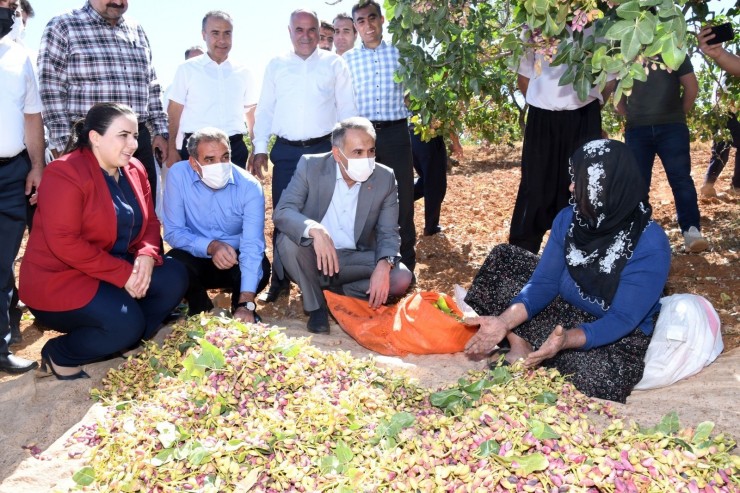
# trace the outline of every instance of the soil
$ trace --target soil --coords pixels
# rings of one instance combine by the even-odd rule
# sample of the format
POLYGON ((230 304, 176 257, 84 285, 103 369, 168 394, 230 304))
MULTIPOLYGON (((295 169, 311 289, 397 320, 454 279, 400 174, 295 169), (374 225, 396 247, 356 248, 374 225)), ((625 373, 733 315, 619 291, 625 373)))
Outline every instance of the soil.
MULTIPOLYGON (((694 426, 708 419, 716 423, 715 432, 737 436, 740 359, 740 281, 738 265, 740 238, 739 196, 730 191, 730 173, 721 176, 716 185, 718 198, 700 200, 703 232, 710 241, 710 250, 700 254, 683 254, 683 241, 677 228, 672 195, 661 166, 656 163, 651 194, 655 220, 667 230, 674 257, 665 294, 688 292, 700 294, 709 299, 720 314, 725 350, 715 363, 696 375, 665 388, 633 392, 625 405, 614 405, 620 414, 648 426, 656 425, 667 412, 679 411, 682 426, 694 426)), ((484 147, 465 148, 465 157, 449 171, 449 186, 442 213, 444 232, 430 237, 419 236, 417 246, 417 289, 451 292, 455 283, 467 288, 492 246, 507 241, 510 218, 519 181, 519 148, 484 147)), ((0 373, 0 412, 8 426, 0 427, 0 492, 25 493, 51 490, 61 478, 69 478, 82 464, 69 459, 64 443, 69 433, 82 423, 92 423, 100 409, 90 399, 90 389, 99 386, 104 375, 124 360, 118 358, 84 366, 92 379, 61 382, 51 378, 34 378, 33 371, 19 377, 0 373)), ((454 382, 468 370, 485 368, 485 361, 473 361, 458 353, 445 355, 395 357, 375 357, 379 364, 394 371, 402 371, 429 389, 454 382)), ((264 322, 284 327, 289 336, 307 336, 299 291, 294 285, 290 297, 282 297, 274 304, 257 303, 264 322)), ((37 360, 45 342, 58 334, 35 325, 27 312, 22 323, 23 343, 13 351, 24 357, 37 360)), ((348 351, 357 358, 371 355, 332 322, 331 334, 314 336, 311 343, 326 351, 348 351)), ((699 187, 709 155, 708 145, 697 145, 692 149, 693 175, 699 187)), ((416 203, 416 228, 423 231, 423 200, 416 203)), ((228 294, 214 293, 220 306, 229 306, 228 294)), ((272 230, 268 212, 266 238, 271 238, 272 230)), ((166 328, 158 332, 156 340, 160 341, 170 329, 166 328)), ((269 209, 269 178, 265 184, 269 209)))

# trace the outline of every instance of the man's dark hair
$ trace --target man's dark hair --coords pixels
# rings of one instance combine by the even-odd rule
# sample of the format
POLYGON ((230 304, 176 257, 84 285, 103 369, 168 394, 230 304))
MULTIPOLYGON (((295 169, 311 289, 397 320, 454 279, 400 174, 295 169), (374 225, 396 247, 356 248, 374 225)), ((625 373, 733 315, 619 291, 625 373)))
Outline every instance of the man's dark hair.
POLYGON ((351 117, 336 123, 332 131, 331 138, 332 146, 343 148, 345 139, 346 131, 352 129, 364 131, 375 140, 377 138, 375 129, 370 121, 363 117, 351 117))
POLYGON ((208 19, 212 17, 215 18, 219 18, 225 20, 233 25, 233 21, 231 16, 227 13, 223 11, 218 10, 214 10, 206 13, 202 21, 202 31, 205 31, 206 24, 208 19))
POLYGON ((333 25, 326 21, 322 21, 324 20, 320 21, 320 28, 323 29, 328 29, 332 31, 333 33, 334 29, 333 25))
POLYGON ((378 2, 374 0, 361 0, 351 8, 351 14, 354 21, 354 16, 357 10, 364 8, 368 6, 373 6, 376 10, 377 16, 382 16, 381 8, 378 2))
POLYGON ((33 18, 35 16, 35 12, 33 8, 28 0, 20 0, 20 2, 21 10, 26 13, 29 18, 33 18))
POLYGON ((336 15, 337 16, 333 19, 332 23, 336 22, 336 20, 349 20, 352 26, 353 32, 357 32, 354 26, 354 23, 353 18, 345 13, 340 13, 336 15))
POLYGON ((205 127, 193 133, 189 138, 186 144, 187 149, 190 155, 194 157, 196 160, 199 159, 198 151, 198 147, 201 142, 219 142, 224 143, 231 153, 231 148, 229 138, 224 131, 214 127, 205 127))
POLYGON ((205 53, 206 51, 204 48, 199 45, 195 45, 190 47, 185 50, 185 59, 187 60, 190 56, 190 54, 194 51, 200 51, 201 53, 205 53))

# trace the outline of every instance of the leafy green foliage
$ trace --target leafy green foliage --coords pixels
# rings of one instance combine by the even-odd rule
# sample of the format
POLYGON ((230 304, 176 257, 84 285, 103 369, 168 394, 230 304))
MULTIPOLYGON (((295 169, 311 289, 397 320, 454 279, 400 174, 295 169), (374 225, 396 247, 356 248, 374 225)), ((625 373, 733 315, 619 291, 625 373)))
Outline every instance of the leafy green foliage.
MULTIPOLYGON (((459 131, 501 144, 521 140, 525 113, 523 97, 517 91, 517 76, 514 69, 528 49, 554 65, 567 66, 559 84, 571 84, 582 100, 594 86, 603 91, 610 79, 616 80, 614 100, 630 94, 635 81, 645 81, 649 70, 676 70, 687 56, 697 52, 695 33, 711 18, 716 24, 730 19, 737 23, 738 7, 733 7, 722 16, 710 12, 705 2, 698 0, 615 0, 608 2, 597 0, 385 0, 385 16, 393 43, 401 51, 402 61, 397 77, 408 89, 416 130, 424 139, 459 131)), ((740 90, 731 88, 725 102, 718 105, 711 95, 718 78, 715 72, 714 82, 703 83, 697 110, 688 123, 701 139, 708 139, 724 126, 728 109, 740 99, 740 90)), ((604 130, 611 135, 622 133, 622 118, 606 109, 604 130)), ((701 80, 702 66, 694 66, 701 80)))

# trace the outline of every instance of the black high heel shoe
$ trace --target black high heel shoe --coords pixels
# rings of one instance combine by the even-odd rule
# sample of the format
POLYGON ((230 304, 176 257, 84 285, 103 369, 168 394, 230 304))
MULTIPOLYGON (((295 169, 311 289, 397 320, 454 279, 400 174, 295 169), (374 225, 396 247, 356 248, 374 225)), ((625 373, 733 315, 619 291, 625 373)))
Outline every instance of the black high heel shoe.
POLYGON ((46 348, 42 348, 41 353, 41 364, 39 372, 44 374, 41 376, 49 376, 53 374, 58 380, 73 380, 83 378, 90 378, 90 376, 82 369, 77 373, 70 375, 61 375, 56 372, 49 356, 46 350, 46 348))

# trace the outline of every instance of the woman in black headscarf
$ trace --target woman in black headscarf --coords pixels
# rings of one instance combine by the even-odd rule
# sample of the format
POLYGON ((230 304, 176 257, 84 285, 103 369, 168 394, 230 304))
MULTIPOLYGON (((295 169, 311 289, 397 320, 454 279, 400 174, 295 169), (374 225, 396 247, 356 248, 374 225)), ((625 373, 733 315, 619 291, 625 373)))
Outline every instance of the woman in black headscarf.
POLYGON ((570 379, 579 390, 590 396, 623 402, 642 377, 645 355, 660 307, 659 301, 667 278, 670 264, 670 247, 663 229, 651 220, 651 208, 647 200, 648 192, 630 150, 621 141, 597 140, 583 145, 571 158, 572 206, 562 210, 555 219, 541 259, 512 245, 495 246, 476 277, 465 301, 482 316, 465 321, 481 328, 467 345, 466 352, 473 357, 487 356, 506 338, 510 346, 507 361, 523 358, 526 366, 542 365, 556 368, 570 379))

